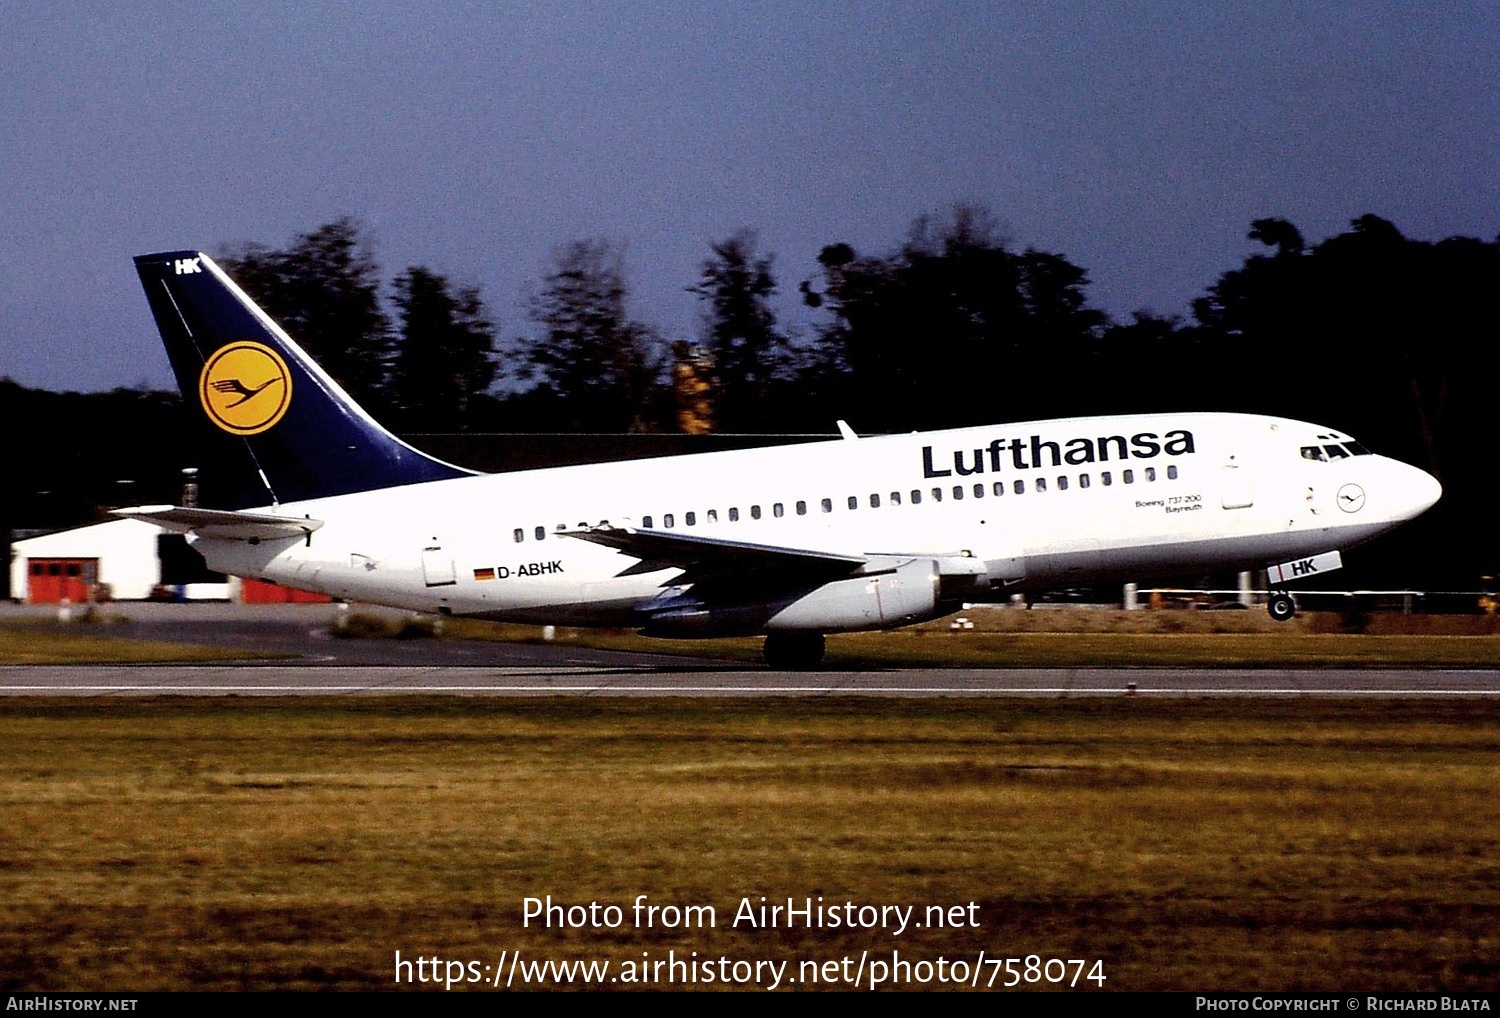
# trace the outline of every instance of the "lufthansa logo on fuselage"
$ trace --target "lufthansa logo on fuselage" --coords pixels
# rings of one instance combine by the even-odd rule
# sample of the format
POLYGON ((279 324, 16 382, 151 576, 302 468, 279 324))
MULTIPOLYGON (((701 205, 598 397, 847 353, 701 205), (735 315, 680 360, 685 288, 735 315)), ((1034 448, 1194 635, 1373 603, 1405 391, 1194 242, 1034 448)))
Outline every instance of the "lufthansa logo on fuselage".
POLYGON ((222 347, 207 360, 200 375, 199 390, 201 404, 214 424, 231 434, 249 436, 264 432, 281 420, 290 404, 292 381, 286 362, 273 350, 264 344, 241 339, 222 347))
POLYGON ((1340 509, 1347 513, 1355 513, 1364 507, 1366 496, 1364 490, 1357 484, 1349 483, 1342 486, 1337 493, 1337 503, 1340 509))

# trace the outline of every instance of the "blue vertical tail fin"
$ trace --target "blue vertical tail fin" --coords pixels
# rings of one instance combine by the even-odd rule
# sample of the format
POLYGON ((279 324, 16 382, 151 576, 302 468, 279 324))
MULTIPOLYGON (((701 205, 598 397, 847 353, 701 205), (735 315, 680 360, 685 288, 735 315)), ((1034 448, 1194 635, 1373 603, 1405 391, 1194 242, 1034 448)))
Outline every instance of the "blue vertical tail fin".
POLYGON ((189 413, 204 424, 209 435, 201 468, 203 504, 240 509, 465 476, 472 473, 417 451, 378 424, 215 264, 199 251, 157 253, 134 260, 189 413))

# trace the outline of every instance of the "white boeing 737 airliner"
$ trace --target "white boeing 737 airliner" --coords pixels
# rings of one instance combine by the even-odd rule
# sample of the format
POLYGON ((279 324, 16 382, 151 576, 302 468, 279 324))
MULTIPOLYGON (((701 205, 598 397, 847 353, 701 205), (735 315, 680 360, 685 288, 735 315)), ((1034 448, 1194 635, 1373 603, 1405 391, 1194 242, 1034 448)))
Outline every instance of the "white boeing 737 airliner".
MULTIPOLYGON (((116 512, 187 534, 212 569, 349 599, 447 615, 561 624, 632 626, 651 636, 766 635, 765 657, 774 666, 809 667, 821 660, 825 633, 899 627, 941 615, 961 604, 1018 592, 1236 568, 1272 567, 1273 587, 1294 575, 1338 568, 1337 552, 1419 515, 1441 496, 1436 479, 1318 425, 1262 416, 1198 413, 1063 419, 860 439, 841 424, 842 439, 784 447, 481 475, 427 457, 379 426, 204 254, 172 251, 135 260, 184 397, 217 437, 217 465, 236 485, 204 493, 217 507, 140 506, 116 512)), ((1284 591, 1270 601, 1272 615, 1289 619, 1296 607, 1284 591)))

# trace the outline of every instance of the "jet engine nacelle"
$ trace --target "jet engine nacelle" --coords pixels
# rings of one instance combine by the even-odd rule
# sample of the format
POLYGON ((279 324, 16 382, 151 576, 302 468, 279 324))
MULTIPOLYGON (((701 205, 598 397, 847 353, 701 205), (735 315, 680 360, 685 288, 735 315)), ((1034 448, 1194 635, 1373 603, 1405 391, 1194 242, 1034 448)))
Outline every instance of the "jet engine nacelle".
POLYGON ((891 569, 848 577, 781 598, 738 605, 713 606, 687 605, 654 613, 641 631, 650 636, 694 637, 753 634, 776 631, 800 631, 829 632, 866 630, 902 626, 940 615, 942 576, 936 559, 907 560, 891 569))
POLYGON ((937 616, 942 579, 936 560, 914 560, 898 566, 892 572, 858 576, 826 584, 792 602, 768 619, 767 630, 812 630, 827 632, 902 626, 937 616))

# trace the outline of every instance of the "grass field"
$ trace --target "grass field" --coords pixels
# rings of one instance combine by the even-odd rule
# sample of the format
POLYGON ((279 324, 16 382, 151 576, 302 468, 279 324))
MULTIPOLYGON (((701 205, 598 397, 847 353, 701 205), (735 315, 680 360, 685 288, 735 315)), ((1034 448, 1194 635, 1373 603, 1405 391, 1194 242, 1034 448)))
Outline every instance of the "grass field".
POLYGON ((616 966, 696 950, 703 957, 800 963, 848 959, 1022 957, 1101 960, 1106 989, 1261 990, 1496 989, 1500 982, 1500 710, 1493 702, 1096 700, 1006 701, 239 700, 221 700, 0 700, 0 985, 9 990, 392 987, 395 955, 497 964, 506 950, 533 960, 608 959, 616 966), (977 929, 732 929, 741 897, 863 905, 976 906, 977 929), (523 927, 523 898, 551 896, 558 903, 624 907, 619 930, 523 927), (713 929, 636 929, 629 906, 640 893, 656 904, 714 906, 713 929))
MULTIPOLYGON (((833 669, 903 667, 1387 667, 1500 668, 1500 617, 1406 615, 1395 613, 1307 613, 1289 624, 1276 623, 1259 611, 1117 611, 1093 609, 1018 610, 990 608, 968 612, 973 629, 951 632, 949 619, 886 632, 829 636, 825 665, 833 669)), ((111 625, 105 612, 97 624, 0 624, 0 664, 59 664, 211 661, 255 656, 254 647, 237 650, 130 640, 128 624, 111 625)), ((641 637, 628 630, 592 630, 556 627, 557 643, 625 651, 761 662, 761 639, 660 640, 641 637)), ((420 638, 434 635, 434 617, 388 612, 381 614, 355 608, 337 634, 355 638, 420 638)), ((541 642, 542 627, 446 618, 440 627, 445 637, 510 642, 541 642)))
MULTIPOLYGON (((833 635, 827 639, 826 668, 941 667, 1385 667, 1500 668, 1500 619, 1495 616, 1444 616, 1349 613, 1308 613, 1289 624, 1277 623, 1260 611, 1121 611, 1086 609, 1015 610, 979 609, 964 615, 974 628, 951 631, 951 618, 892 631, 833 635)), ((761 661, 761 639, 660 640, 640 637, 630 632, 557 627, 554 640, 589 647, 731 659, 754 663, 761 661)), ((448 619, 443 631, 450 636, 501 641, 539 641, 540 627, 448 619)))
POLYGON ((55 664, 121 664, 173 662, 184 663, 218 661, 251 657, 253 652, 212 647, 106 637, 79 628, 50 625, 0 625, 0 665, 55 664))

